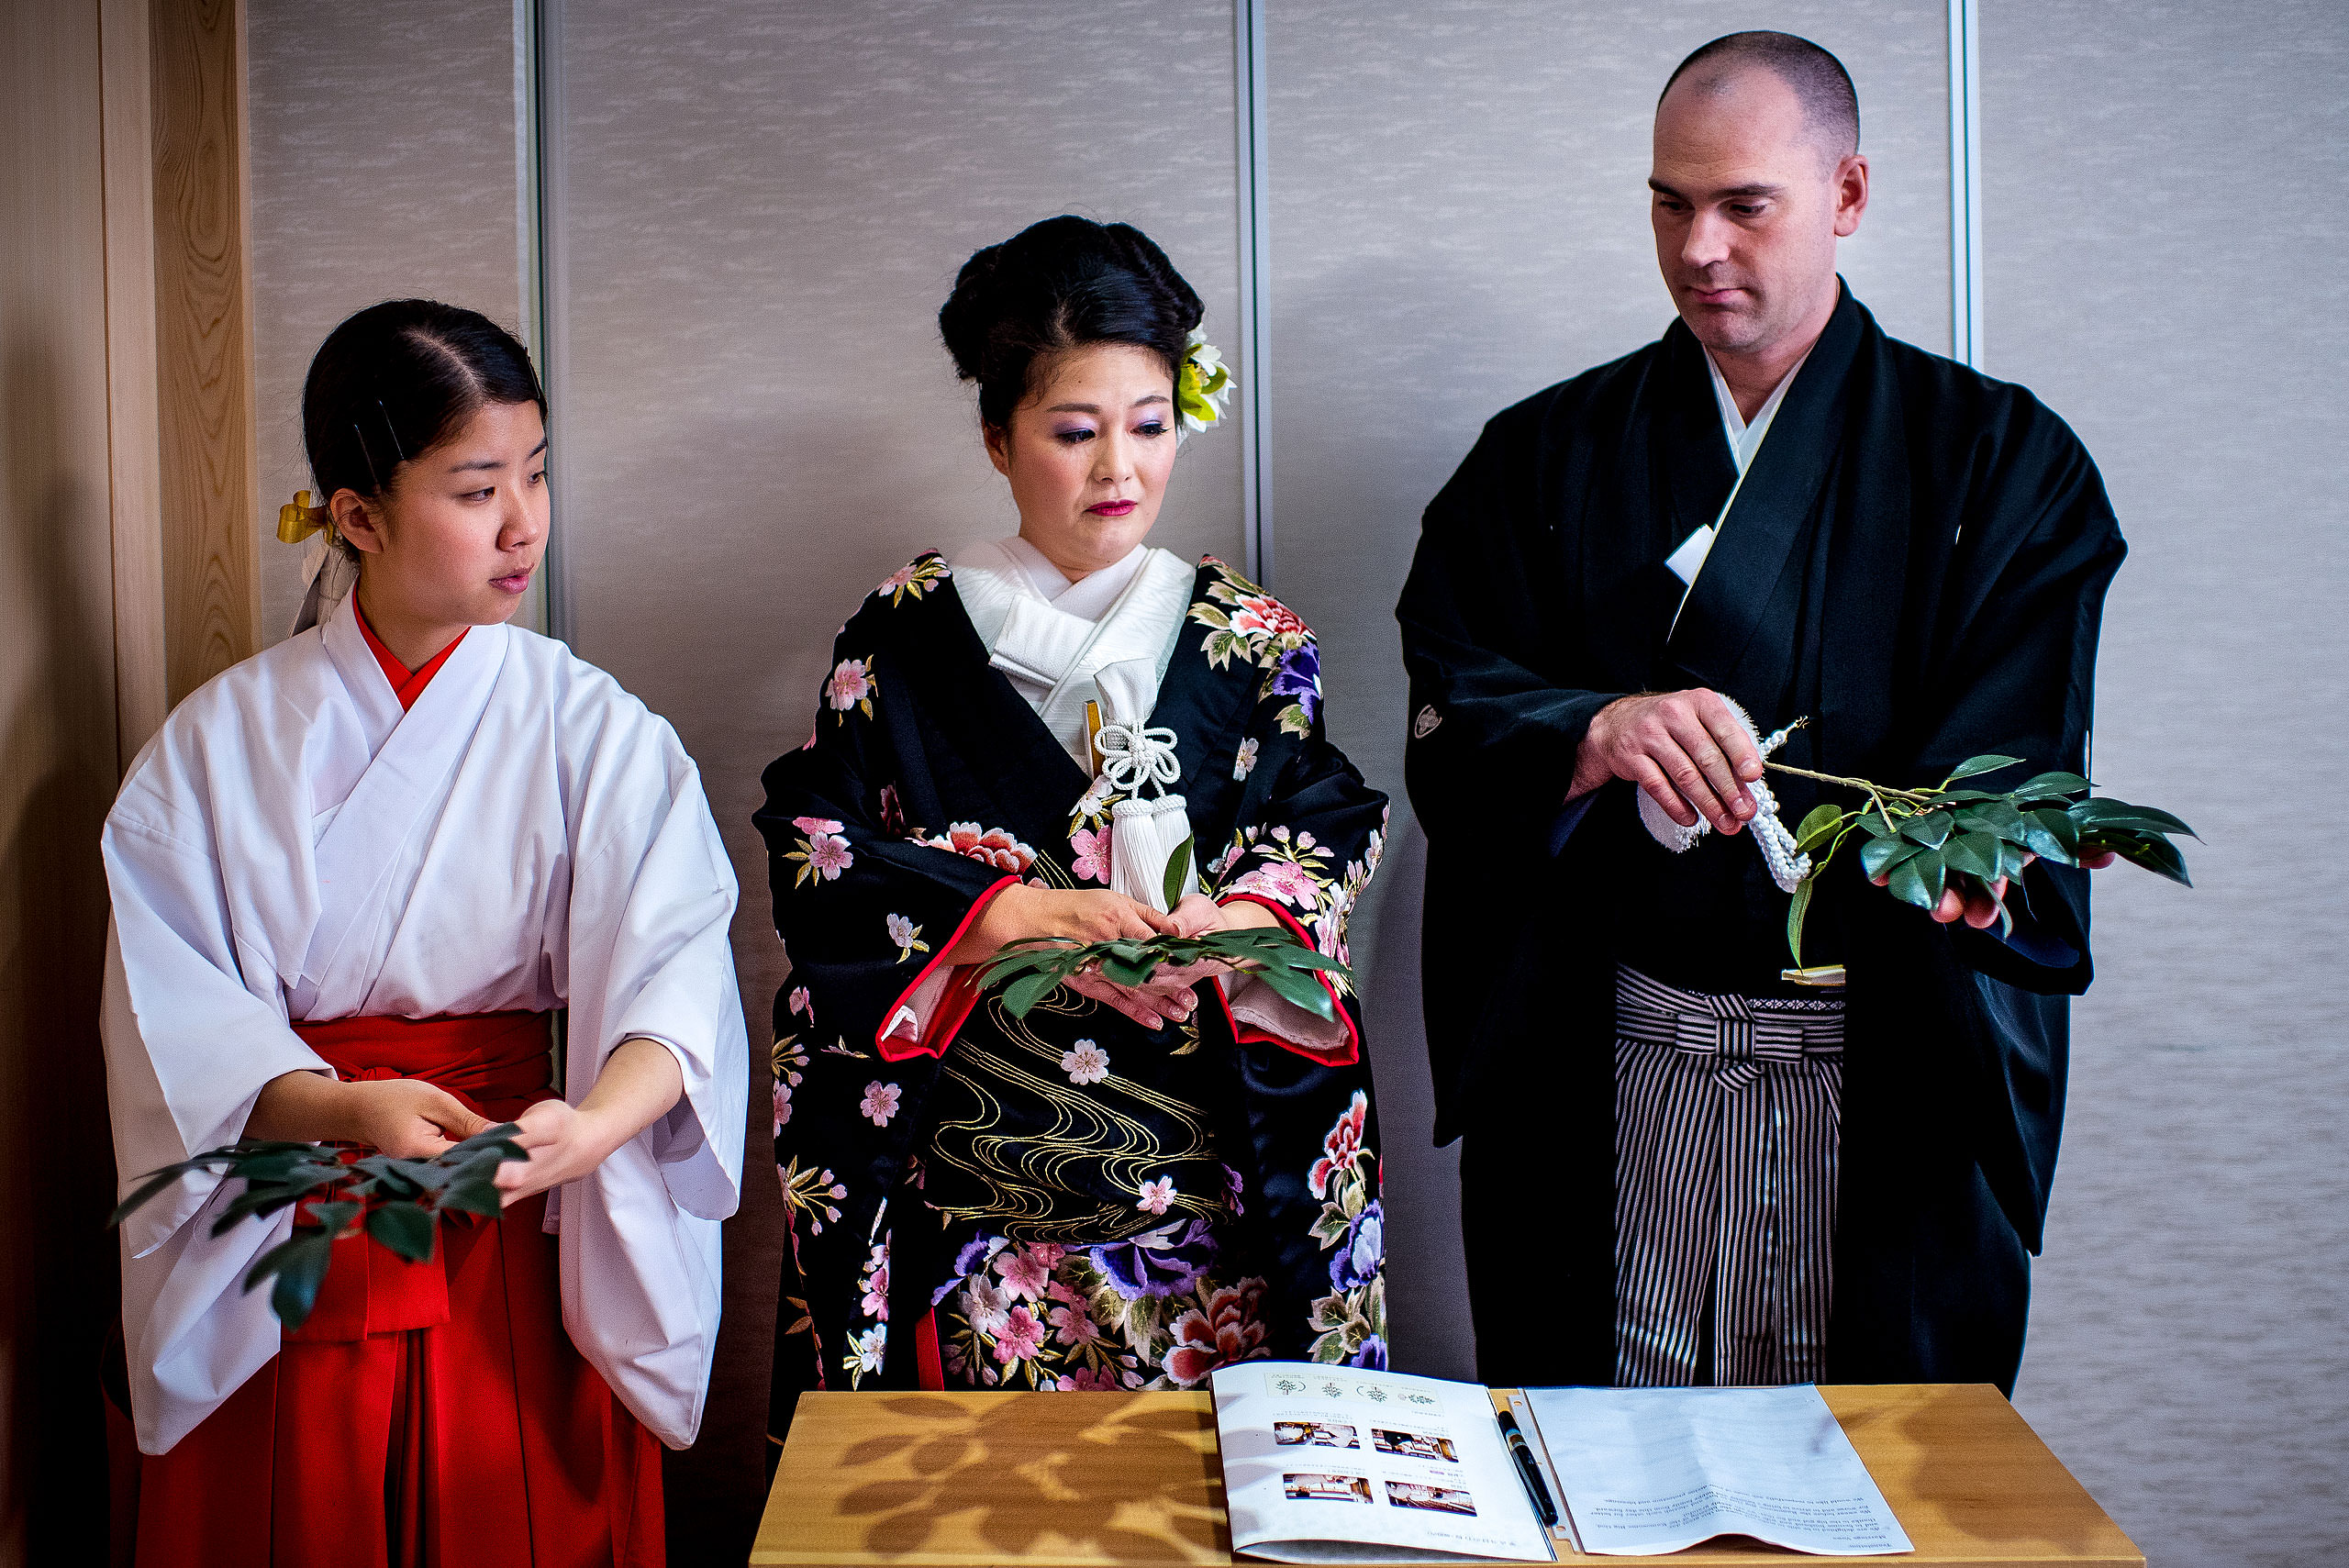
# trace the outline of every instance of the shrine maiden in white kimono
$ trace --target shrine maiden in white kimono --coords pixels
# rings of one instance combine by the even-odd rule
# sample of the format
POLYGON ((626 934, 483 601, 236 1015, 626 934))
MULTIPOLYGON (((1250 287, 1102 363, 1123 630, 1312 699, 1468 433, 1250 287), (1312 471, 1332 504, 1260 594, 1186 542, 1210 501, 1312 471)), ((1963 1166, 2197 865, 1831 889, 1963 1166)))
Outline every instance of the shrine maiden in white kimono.
MULTIPOLYGON (((354 594, 317 627, 229 670, 183 703, 136 762, 104 829, 104 859, 114 900, 102 1025, 120 1177, 127 1194, 144 1173, 239 1139, 262 1086, 285 1072, 329 1070, 289 1025, 363 1015, 407 1018, 569 1008, 562 1093, 577 1105, 619 1042, 649 1037, 674 1053, 685 1085, 678 1106, 583 1179, 551 1193, 545 1228, 559 1234, 561 1317, 577 1348, 641 1425, 672 1448, 691 1442, 700 1421, 720 1311, 719 1224, 739 1203, 747 1048, 727 931, 738 891, 693 764, 668 724, 559 642, 499 624, 472 628, 406 713, 358 626, 354 594)), ((268 1293, 239 1288, 254 1260, 290 1234, 292 1213, 208 1234, 227 1195, 217 1178, 191 1176, 124 1223, 124 1330, 139 1448, 167 1451, 281 1351, 268 1293)))

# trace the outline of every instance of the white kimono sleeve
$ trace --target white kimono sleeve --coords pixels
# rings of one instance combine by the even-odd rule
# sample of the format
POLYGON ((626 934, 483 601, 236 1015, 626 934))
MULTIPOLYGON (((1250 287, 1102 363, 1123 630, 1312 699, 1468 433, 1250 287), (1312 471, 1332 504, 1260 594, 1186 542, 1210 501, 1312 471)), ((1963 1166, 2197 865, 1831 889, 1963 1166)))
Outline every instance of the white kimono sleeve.
MULTIPOLYGON (((117 808, 101 840, 113 906, 100 1020, 121 1195, 128 1196, 151 1171, 240 1138, 262 1086, 288 1071, 331 1071, 288 1027, 273 969, 262 955, 240 953, 212 851, 161 832, 117 808), (250 956, 268 989, 266 998, 248 986, 239 958, 250 956)), ((243 1223, 216 1240, 209 1233, 221 1178, 192 1173, 128 1218, 122 1229, 124 1320, 135 1422, 142 1451, 163 1452, 277 1352, 280 1334, 265 1292, 243 1293, 242 1276, 262 1251, 290 1233, 292 1213, 243 1223)))
POLYGON ((636 1416, 672 1448, 688 1445, 698 1428, 720 1314, 720 1222, 738 1207, 748 1100, 749 1049, 728 933, 738 889, 693 765, 660 721, 666 776, 648 779, 642 760, 620 762, 609 789, 621 799, 596 801, 607 786, 593 783, 573 871, 569 928, 567 1097, 579 1104, 613 1051, 630 1037, 657 1040, 676 1057, 685 1089, 678 1106, 561 1196, 560 1227, 564 1319, 575 1342, 636 1416))

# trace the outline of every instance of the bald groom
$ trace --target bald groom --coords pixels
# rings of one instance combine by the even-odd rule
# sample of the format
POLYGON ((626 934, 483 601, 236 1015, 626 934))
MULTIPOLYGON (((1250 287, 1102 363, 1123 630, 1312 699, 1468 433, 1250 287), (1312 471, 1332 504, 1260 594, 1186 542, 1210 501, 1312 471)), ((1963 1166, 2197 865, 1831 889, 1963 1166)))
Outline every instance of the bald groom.
MULTIPOLYGON (((1887 337, 1836 274, 1837 242, 1860 228, 1870 192, 1852 82, 1831 54, 1787 34, 1750 31, 1714 40, 1682 62, 1658 102, 1650 185, 1658 262, 1678 316, 1660 339, 1498 414, 1428 512, 1399 613, 1412 698, 1407 782, 1429 840, 1424 986, 1441 1141, 1463 1137, 1464 1217, 1481 1376, 1495 1384, 1654 1385, 2014 1380, 2063 1113, 2068 999, 2089 984, 2088 873, 2034 863, 2008 894, 2009 932, 1988 903, 1917 910, 1866 884, 1845 855, 1822 877, 1805 931, 1805 962, 1841 961, 1844 984, 1799 984, 1787 974, 1787 903, 1747 828, 1762 760, 1732 702, 1765 734, 1805 718, 1775 761, 1897 784, 1935 781, 1965 756, 2002 751, 2040 769, 2084 772, 2099 610, 2125 548, 2094 464, 2071 431, 2029 393, 1887 337), (1661 841, 1701 824, 1709 829, 1682 853, 1661 841)), ((1771 774, 1786 825, 1838 794, 1771 774)))

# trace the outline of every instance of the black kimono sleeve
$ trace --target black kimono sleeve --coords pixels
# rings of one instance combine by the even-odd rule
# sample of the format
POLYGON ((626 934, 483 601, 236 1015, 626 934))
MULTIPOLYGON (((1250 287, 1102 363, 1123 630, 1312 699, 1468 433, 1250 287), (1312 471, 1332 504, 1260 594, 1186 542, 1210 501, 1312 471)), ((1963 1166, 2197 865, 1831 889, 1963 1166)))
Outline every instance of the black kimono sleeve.
POLYGON ((856 1051, 880 1049, 898 1004, 936 968, 985 896, 1019 876, 1002 865, 921 840, 921 827, 903 822, 894 758, 872 710, 888 676, 885 660, 849 647, 864 617, 841 635, 810 742, 772 762, 763 777, 767 801, 753 819, 767 842, 775 924, 793 966, 791 982, 776 1006, 776 1033, 820 1029, 856 1051))
MULTIPOLYGON (((1387 814, 1386 795, 1369 786, 1350 762, 1323 738, 1318 711, 1303 740, 1271 740, 1274 772, 1270 791, 1243 796, 1244 818, 1226 851, 1210 869, 1210 893, 1219 903, 1245 898, 1266 906, 1304 941, 1327 956, 1348 962, 1347 929, 1354 905, 1381 861, 1387 814)), ((1338 1008, 1345 1041, 1332 1050, 1276 1037, 1235 1019, 1235 1036, 1243 1043, 1262 1040, 1330 1063, 1348 1064, 1361 1060, 1360 998, 1325 973, 1322 979, 1338 1008)))
MULTIPOLYGON (((1986 498, 1963 520, 1941 609, 1950 636, 1918 695, 1917 710, 1934 717, 1917 744, 1915 777, 1938 779, 1968 756, 1993 752, 2021 757, 2024 764, 1979 781, 1986 788, 2009 787, 2043 770, 2087 773, 2095 661, 2103 600, 2126 550, 2106 493, 2089 455, 2059 419, 2018 390, 2015 420, 1982 458, 1972 493, 1986 498)), ((2016 926, 2009 937, 1956 925, 1948 929, 1961 962, 1986 977, 2039 995, 2080 995, 2094 977, 2088 940, 2089 872, 2040 861, 2021 875, 2021 897, 2009 899, 2016 926)))
POLYGON ((1420 539, 1397 608, 1410 693, 1406 777, 1415 809, 1431 842, 1454 834, 1527 831, 1543 835, 1563 808, 1578 747, 1595 714, 1625 693, 1562 688, 1540 674, 1546 638, 1538 595, 1558 587, 1550 536, 1522 492, 1531 484, 1497 420, 1425 511, 1420 539))

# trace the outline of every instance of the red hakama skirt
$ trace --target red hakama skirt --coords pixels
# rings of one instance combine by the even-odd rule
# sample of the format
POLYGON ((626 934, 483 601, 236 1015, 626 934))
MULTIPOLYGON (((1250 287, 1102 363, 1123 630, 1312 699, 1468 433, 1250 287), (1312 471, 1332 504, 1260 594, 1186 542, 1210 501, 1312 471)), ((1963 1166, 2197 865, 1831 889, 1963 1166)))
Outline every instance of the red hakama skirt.
MULTIPOLYGON (((412 1266, 362 1233, 340 1242, 311 1318, 284 1336, 280 1353, 169 1452, 140 1461, 137 1563, 142 1568, 442 1568, 494 1563, 509 1568, 660 1568, 665 1560, 660 1448, 573 1345, 561 1318, 555 1238, 542 1232, 543 1195, 507 1207, 498 1222, 443 1223, 434 1260, 412 1266)), ((346 1079, 425 1078, 495 1122, 552 1095, 546 1014, 512 1012, 439 1018, 353 1018, 295 1028, 346 1079)))

